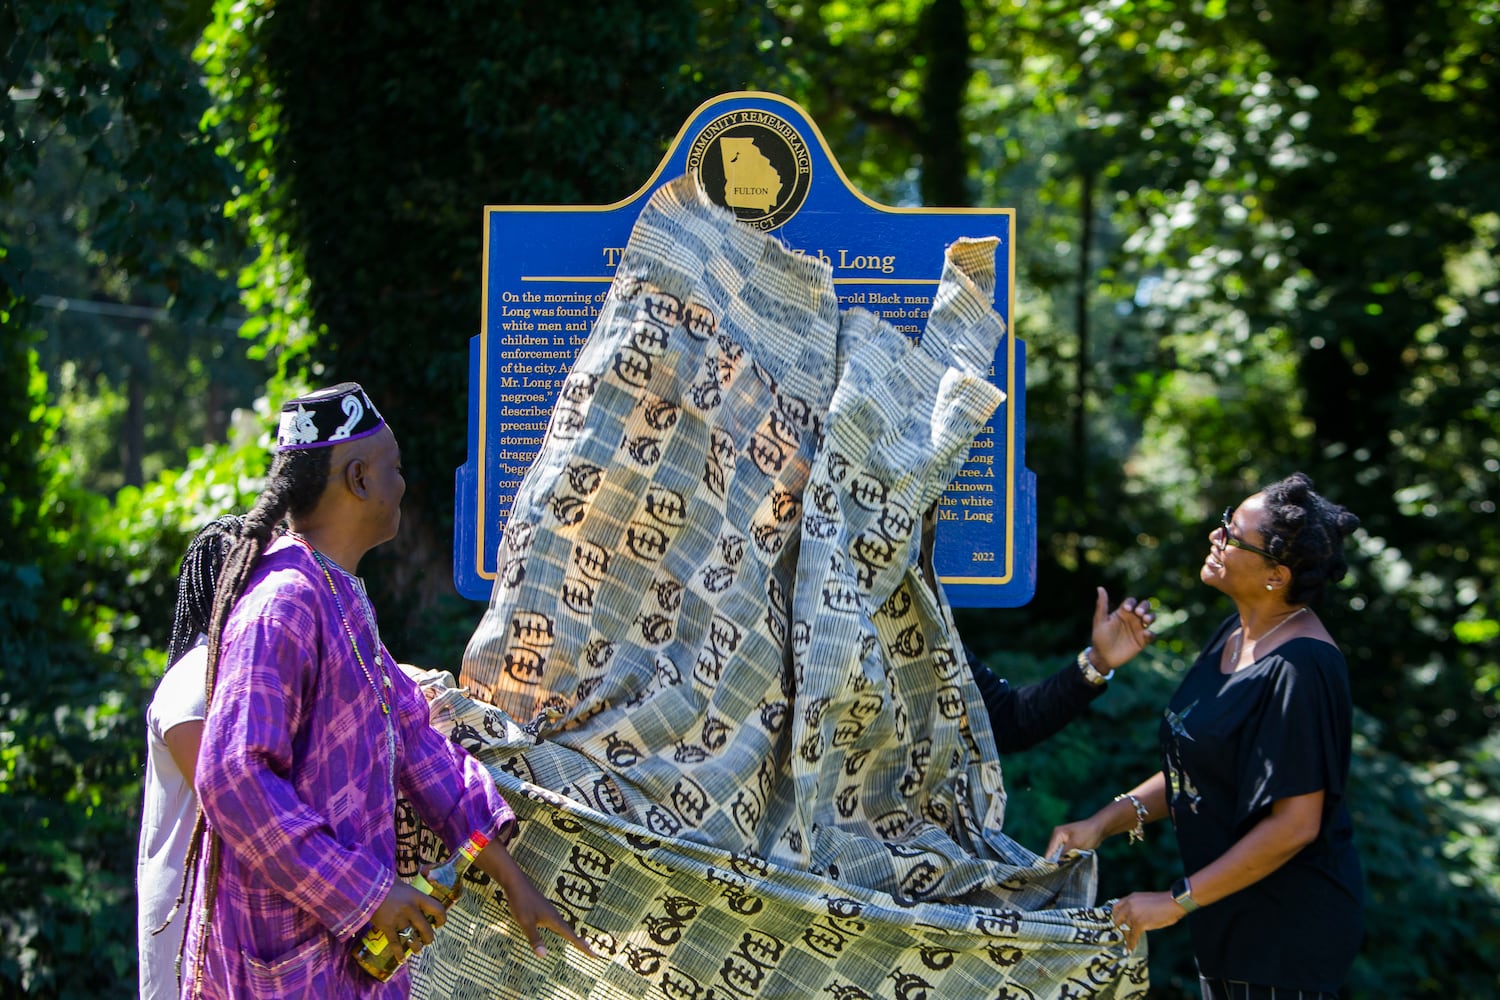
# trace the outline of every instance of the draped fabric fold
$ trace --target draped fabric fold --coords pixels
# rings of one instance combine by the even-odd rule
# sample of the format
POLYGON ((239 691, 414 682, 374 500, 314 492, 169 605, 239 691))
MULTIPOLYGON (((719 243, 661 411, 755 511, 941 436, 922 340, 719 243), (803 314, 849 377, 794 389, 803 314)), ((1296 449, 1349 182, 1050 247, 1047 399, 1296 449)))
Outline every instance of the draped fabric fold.
POLYGON ((1005 793, 992 735, 930 560, 930 511, 965 460, 971 442, 1004 399, 984 377, 1006 329, 993 308, 995 239, 961 240, 949 248, 920 344, 861 308, 841 313, 828 265, 788 250, 709 202, 690 176, 660 187, 638 218, 601 314, 564 385, 543 445, 517 494, 499 549, 492 601, 464 656, 459 690, 442 690, 433 703, 433 723, 480 757, 521 820, 516 857, 605 957, 531 957, 493 897, 478 892, 423 955, 413 980, 418 996, 696 997, 929 996, 1043 997, 1144 995, 1145 953, 1128 954, 1095 897, 1094 856, 1047 863, 1002 834, 1005 793))

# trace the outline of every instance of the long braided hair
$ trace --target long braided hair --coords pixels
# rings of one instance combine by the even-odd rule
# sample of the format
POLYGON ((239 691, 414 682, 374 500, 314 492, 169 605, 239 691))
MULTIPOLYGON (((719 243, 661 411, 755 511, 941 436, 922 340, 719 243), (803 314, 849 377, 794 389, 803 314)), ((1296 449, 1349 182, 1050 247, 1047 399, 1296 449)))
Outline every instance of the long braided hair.
MULTIPOLYGON (((309 514, 316 506, 328 483, 332 448, 320 447, 279 452, 272 464, 266 486, 244 518, 241 533, 226 558, 214 591, 208 622, 208 650, 205 688, 206 710, 212 705, 225 625, 235 605, 243 593, 255 567, 284 520, 309 514)), ((183 883, 176 906, 188 903, 190 912, 197 889, 192 875, 200 858, 206 853, 199 951, 213 913, 221 851, 219 837, 207 830, 206 818, 200 803, 184 869, 183 883)))
POLYGON ((195 645, 198 637, 208 632, 216 587, 228 552, 241 535, 244 521, 239 515, 223 515, 203 526, 190 541, 181 563, 172 629, 168 646, 167 664, 174 664, 195 645))

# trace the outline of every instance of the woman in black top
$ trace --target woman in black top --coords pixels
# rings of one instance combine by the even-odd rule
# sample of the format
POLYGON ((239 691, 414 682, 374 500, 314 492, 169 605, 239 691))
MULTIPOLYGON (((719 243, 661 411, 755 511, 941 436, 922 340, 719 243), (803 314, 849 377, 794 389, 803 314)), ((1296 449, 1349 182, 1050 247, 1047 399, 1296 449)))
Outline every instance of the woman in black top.
POLYGON ((1090 848, 1123 831, 1138 839, 1143 823, 1171 815, 1186 875, 1166 891, 1132 893, 1113 905, 1113 919, 1133 949, 1144 932, 1173 924, 1187 915, 1205 1000, 1336 996, 1362 939, 1362 876, 1345 799, 1350 757, 1352 708, 1345 660, 1312 607, 1347 570, 1341 542, 1359 523, 1353 514, 1315 493, 1307 476, 1297 473, 1248 498, 1215 528, 1200 579, 1233 599, 1238 613, 1219 626, 1168 704, 1160 729, 1164 769, 1084 820, 1056 828, 1047 854, 1090 848))

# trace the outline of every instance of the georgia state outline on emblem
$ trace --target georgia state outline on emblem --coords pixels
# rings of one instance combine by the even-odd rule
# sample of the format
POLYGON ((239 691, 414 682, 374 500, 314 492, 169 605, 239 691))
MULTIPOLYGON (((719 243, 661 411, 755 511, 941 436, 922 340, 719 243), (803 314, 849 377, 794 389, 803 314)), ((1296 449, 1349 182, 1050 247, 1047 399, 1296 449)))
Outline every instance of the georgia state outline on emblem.
POLYGON ((686 158, 687 173, 695 173, 712 201, 735 212, 740 221, 763 231, 774 230, 789 221, 801 208, 810 190, 812 174, 811 157, 807 143, 790 122, 768 111, 743 110, 728 113, 710 121, 692 142, 686 158))

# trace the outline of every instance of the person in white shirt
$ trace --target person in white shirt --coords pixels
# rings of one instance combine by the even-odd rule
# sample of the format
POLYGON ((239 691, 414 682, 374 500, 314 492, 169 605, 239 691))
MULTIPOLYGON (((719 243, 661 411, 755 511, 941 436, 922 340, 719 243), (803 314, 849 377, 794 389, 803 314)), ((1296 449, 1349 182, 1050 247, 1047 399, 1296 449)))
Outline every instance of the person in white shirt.
POLYGON ((184 914, 173 911, 182 887, 183 868, 197 812, 193 781, 205 715, 206 639, 214 592, 225 557, 241 533, 242 518, 228 514, 209 523, 190 541, 180 568, 173 628, 168 649, 168 668, 159 683, 147 713, 147 751, 142 818, 137 864, 139 995, 144 1000, 175 1000, 179 995, 177 961, 183 938, 184 914))

